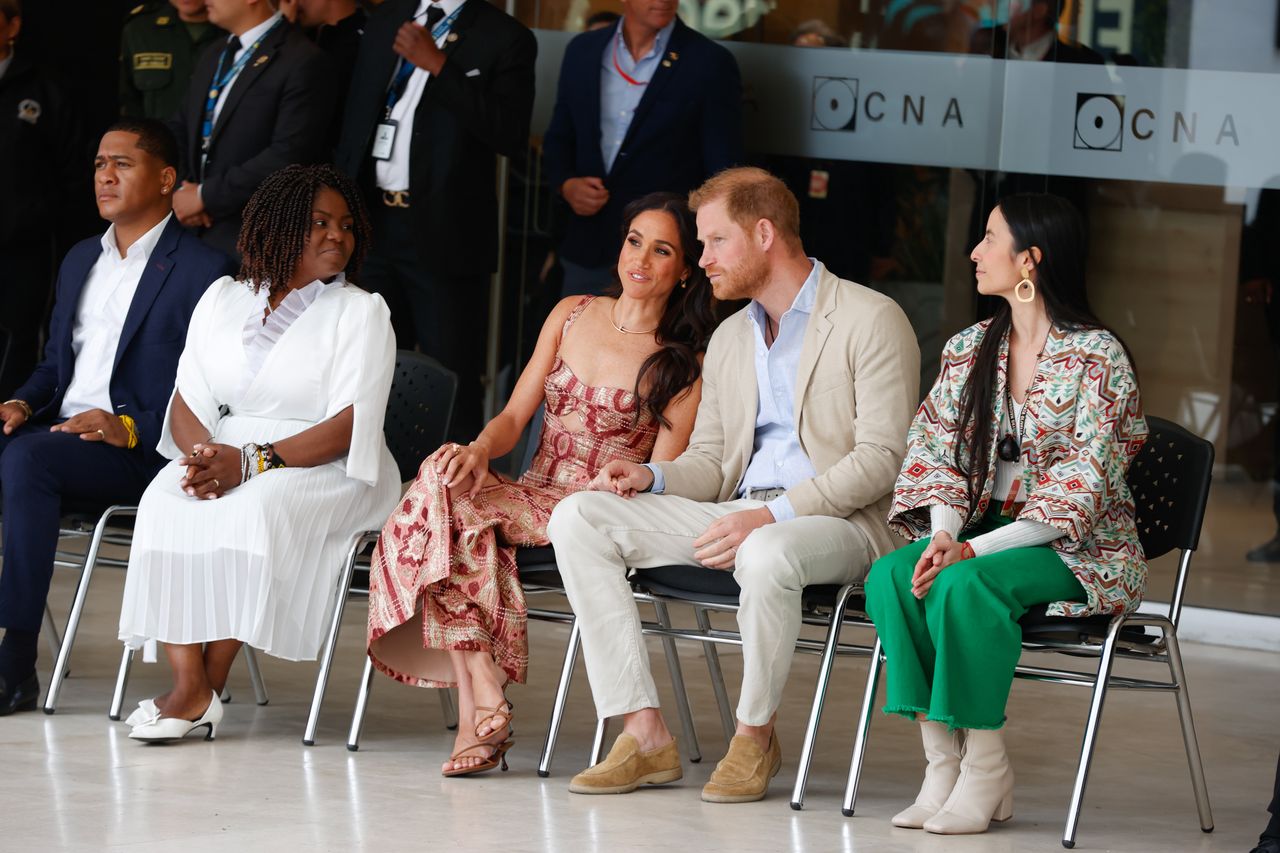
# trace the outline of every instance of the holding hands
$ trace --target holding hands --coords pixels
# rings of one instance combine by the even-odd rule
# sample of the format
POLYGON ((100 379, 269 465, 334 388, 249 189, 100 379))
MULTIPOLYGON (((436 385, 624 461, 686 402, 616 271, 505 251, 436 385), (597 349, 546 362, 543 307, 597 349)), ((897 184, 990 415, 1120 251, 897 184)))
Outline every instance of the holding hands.
POLYGON ((565 180, 561 188, 561 194, 570 206, 574 213, 580 216, 592 216, 599 212, 607 202, 609 198, 609 192, 600 177, 576 177, 565 180))
POLYGON ((587 487, 588 490, 612 492, 624 498, 629 498, 652 487, 654 480, 653 472, 644 465, 624 460, 613 460, 600 469, 596 476, 587 487))
POLYGON ((947 531, 941 531, 934 535, 929 545, 922 554, 915 567, 912 580, 912 593, 918 599, 924 598, 938 574, 945 568, 959 561, 973 556, 972 547, 966 543, 958 542, 947 531))
POLYGON ((216 499, 241 483, 242 474, 240 449, 229 445, 197 443, 193 448, 191 454, 179 459, 179 463, 186 466, 186 472, 178 485, 190 496, 203 499, 216 499))

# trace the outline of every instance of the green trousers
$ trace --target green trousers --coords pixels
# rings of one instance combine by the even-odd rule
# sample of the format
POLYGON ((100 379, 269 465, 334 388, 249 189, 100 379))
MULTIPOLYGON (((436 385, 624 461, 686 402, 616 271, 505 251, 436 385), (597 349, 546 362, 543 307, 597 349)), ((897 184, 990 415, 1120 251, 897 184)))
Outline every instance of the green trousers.
MULTIPOLYGON (((923 539, 880 558, 872 565, 865 583, 866 609, 876 627, 886 656, 886 704, 883 710, 913 719, 917 713, 954 728, 997 729, 1003 725, 1007 700, 1021 649, 1021 631, 1017 621, 1032 605, 1062 600, 1084 600, 1084 589, 1050 546, 1018 548, 959 562, 941 570, 923 599, 917 599, 911 592, 914 566, 930 540, 923 539)), ((975 529, 960 537, 963 541, 1009 522, 990 512, 975 529)))

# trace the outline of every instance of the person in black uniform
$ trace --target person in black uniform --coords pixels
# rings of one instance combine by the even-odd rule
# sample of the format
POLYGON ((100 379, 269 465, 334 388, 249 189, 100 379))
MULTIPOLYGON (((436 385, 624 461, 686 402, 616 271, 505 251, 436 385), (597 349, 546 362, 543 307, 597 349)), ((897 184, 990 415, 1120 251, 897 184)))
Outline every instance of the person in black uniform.
POLYGON ((226 32, 210 23, 204 0, 150 0, 135 7, 124 26, 121 41, 119 97, 121 115, 169 120, 182 106, 197 59, 208 45, 226 37, 226 32))
POLYGON ((454 436, 475 436, 483 422, 481 408, 490 274, 497 268, 498 223, 494 155, 514 157, 526 151, 534 94, 535 38, 527 28, 484 0, 388 0, 369 18, 354 70, 336 160, 338 166, 357 178, 371 205, 374 229, 373 246, 363 272, 363 285, 389 299, 401 348, 418 347, 459 374, 460 383, 451 430, 454 436))
POLYGON ((199 59, 185 103, 173 126, 181 148, 181 186, 174 196, 174 211, 183 225, 196 230, 206 243, 234 257, 243 207, 264 178, 289 164, 318 162, 327 155, 325 135, 330 126, 336 90, 330 60, 265 0, 207 0, 210 20, 232 34, 226 42, 213 44, 199 59))
POLYGON ((89 152, 76 110, 70 105, 67 94, 37 66, 35 54, 26 50, 18 38, 23 23, 20 0, 0 0, 0 399, 6 399, 35 366, 39 352, 39 336, 52 290, 54 260, 75 234, 80 196, 85 196, 90 185, 89 152))
POLYGON ((341 130, 346 98, 360 43, 369 16, 355 0, 285 0, 280 4, 281 11, 312 38, 315 44, 331 58, 336 77, 336 105, 328 141, 328 148, 336 146, 341 130))

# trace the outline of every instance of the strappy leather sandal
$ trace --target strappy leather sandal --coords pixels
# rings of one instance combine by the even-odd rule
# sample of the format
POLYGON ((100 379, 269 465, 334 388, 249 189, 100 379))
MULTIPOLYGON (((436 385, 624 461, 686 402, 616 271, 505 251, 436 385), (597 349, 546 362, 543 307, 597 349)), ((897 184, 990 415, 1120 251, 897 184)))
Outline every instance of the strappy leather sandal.
POLYGON ((502 708, 476 707, 476 712, 485 712, 485 716, 476 724, 476 736, 480 737, 479 730, 487 724, 491 730, 488 737, 492 737, 504 728, 506 729, 505 739, 499 742, 484 741, 465 747, 449 757, 452 763, 480 749, 491 750, 483 761, 474 765, 442 771, 442 776, 451 777, 474 775, 490 771, 499 766, 505 773, 509 768, 504 754, 514 745, 514 734, 511 724, 514 714, 514 706, 507 700, 502 708))

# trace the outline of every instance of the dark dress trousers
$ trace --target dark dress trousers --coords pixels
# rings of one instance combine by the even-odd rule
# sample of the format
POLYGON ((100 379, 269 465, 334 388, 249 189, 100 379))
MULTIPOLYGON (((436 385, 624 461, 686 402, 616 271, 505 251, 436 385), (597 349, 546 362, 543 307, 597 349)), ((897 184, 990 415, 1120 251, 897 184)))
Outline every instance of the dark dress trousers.
POLYGON ((208 155, 202 166, 202 127, 208 93, 227 41, 213 42, 199 58, 183 108, 176 116, 173 128, 181 149, 180 177, 185 181, 200 184, 203 203, 214 224, 199 234, 209 245, 234 257, 243 208, 263 179, 287 165, 322 161, 328 157, 327 142, 336 94, 335 75, 325 54, 286 20, 269 33, 243 67, 226 96, 211 133, 208 155))
POLYGON ((384 116, 387 92, 400 57, 391 49, 398 29, 416 13, 419 0, 387 0, 368 18, 352 77, 336 159, 337 166, 358 180, 370 206, 374 227, 373 247, 361 277, 361 285, 384 296, 391 306, 401 348, 416 345, 460 375, 452 434, 469 440, 480 427, 481 376, 484 372, 489 275, 497 269, 499 224, 495 156, 519 157, 527 148, 533 101, 536 41, 529 29, 484 0, 467 0, 460 9, 442 49, 447 58, 439 74, 430 76, 415 110, 411 127, 400 127, 399 133, 410 132, 409 207, 387 207, 377 186, 371 146, 376 126, 384 116))
POLYGON ((591 268, 615 263, 619 250, 622 211, 628 202, 654 191, 688 192, 722 169, 744 163, 740 73, 730 51, 676 20, 666 48, 667 54, 648 83, 611 169, 606 174, 601 149, 601 67, 616 30, 612 26, 578 35, 568 44, 561 67, 554 112, 544 140, 545 167, 552 190, 557 193, 567 178, 601 176, 610 196, 603 209, 588 218, 569 212, 561 254, 564 259, 591 268))
POLYGON ((72 337, 82 290, 102 250, 99 236, 85 240, 72 247, 59 270, 50 334, 43 360, 15 395, 33 408, 33 418, 8 437, 0 433, 0 496, 3 500, 3 568, 0 572, 0 627, 38 632, 51 577, 63 499, 92 504, 135 503, 165 460, 155 451, 193 308, 210 283, 232 271, 230 259, 200 242, 173 219, 167 224, 147 262, 126 315, 111 372, 110 393, 116 415, 130 415, 136 423, 140 443, 132 450, 82 440, 75 434, 49 432, 50 425, 60 420, 59 411, 75 368, 72 337))

